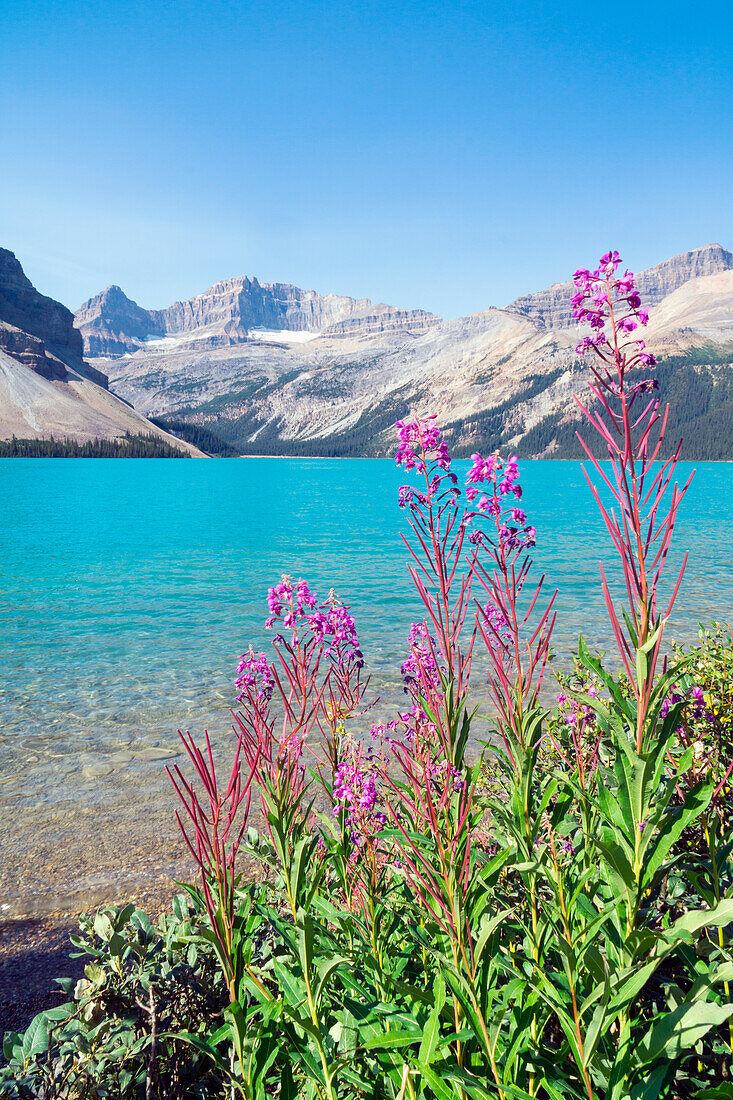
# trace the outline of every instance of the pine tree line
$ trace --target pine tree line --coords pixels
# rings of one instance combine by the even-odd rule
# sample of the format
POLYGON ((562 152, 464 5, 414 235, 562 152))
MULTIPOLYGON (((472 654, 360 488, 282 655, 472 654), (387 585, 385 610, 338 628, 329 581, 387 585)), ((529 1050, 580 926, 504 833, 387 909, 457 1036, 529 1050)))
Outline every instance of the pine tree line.
POLYGON ((81 443, 71 439, 57 440, 52 436, 46 439, 19 439, 14 436, 9 440, 0 440, 0 458, 15 457, 37 457, 132 458, 182 458, 190 456, 154 434, 134 434, 126 433, 125 437, 109 440, 96 438, 91 442, 81 443))

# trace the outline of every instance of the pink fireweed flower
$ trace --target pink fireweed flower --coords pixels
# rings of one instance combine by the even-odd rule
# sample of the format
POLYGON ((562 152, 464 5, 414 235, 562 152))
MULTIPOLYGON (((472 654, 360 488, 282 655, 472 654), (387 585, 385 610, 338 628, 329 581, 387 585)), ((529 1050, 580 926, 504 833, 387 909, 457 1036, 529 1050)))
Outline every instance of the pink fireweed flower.
MULTIPOLYGON (((522 488, 519 482, 519 470, 517 456, 513 455, 503 459, 498 453, 485 459, 478 452, 472 455, 473 464, 466 477, 466 496, 476 511, 466 513, 467 523, 480 515, 486 515, 496 520, 497 542, 508 551, 520 550, 534 546, 536 542, 536 531, 534 527, 527 525, 527 516, 523 510, 514 506, 504 507, 504 498, 511 497, 521 500, 522 488), (476 500, 479 491, 477 485, 487 483, 490 489, 476 500)), ((483 544, 487 538, 483 532, 476 532, 470 536, 470 541, 476 545, 483 544)))
POLYGON ((292 630, 293 639, 292 644, 296 645, 298 641, 297 624, 306 618, 308 611, 317 607, 317 596, 309 590, 307 582, 300 578, 293 584, 293 578, 287 575, 283 575, 280 583, 274 586, 268 590, 268 606, 271 613, 266 622, 267 629, 271 629, 278 620, 282 620, 282 625, 287 629, 292 630))
POLYGON ((435 656, 435 639, 429 632, 426 624, 413 622, 408 637, 408 642, 410 649, 410 655, 401 667, 401 672, 405 682, 405 692, 411 687, 420 688, 423 684, 441 690, 441 675, 435 656))
POLYGON ((382 829, 386 821, 386 815, 378 808, 382 800, 377 787, 378 771, 370 748, 366 753, 361 743, 351 743, 348 749, 346 758, 339 762, 334 777, 333 794, 335 801, 333 812, 336 817, 345 811, 345 822, 349 830, 351 842, 359 847, 373 839, 382 829))
POLYGON ((396 465, 402 465, 408 470, 415 468, 424 473, 425 467, 423 455, 432 456, 434 461, 447 472, 450 470, 450 461, 446 443, 437 427, 433 422, 437 418, 433 415, 426 418, 417 418, 414 422, 397 421, 395 427, 400 444, 396 454, 396 465))
POLYGON ((492 603, 488 602, 483 609, 484 615, 496 638, 501 642, 507 646, 511 645, 513 638, 506 616, 492 603))
POLYGON ((315 612, 305 615, 313 637, 319 645, 325 645, 324 653, 339 665, 343 665, 345 659, 352 658, 358 668, 363 668, 363 655, 361 651, 354 618, 349 614, 350 608, 340 603, 332 589, 327 599, 315 612))
MULTIPOLYGON (((594 336, 585 336, 576 346, 576 353, 581 356, 608 345, 608 338, 604 330, 611 319, 614 307, 617 315, 622 308, 626 311, 624 315, 617 318, 615 327, 617 334, 624 336, 647 324, 649 319, 648 309, 641 309, 641 299, 635 287, 635 276, 627 270, 622 277, 614 279, 613 276, 620 262, 618 252, 610 252, 602 256, 597 270, 577 269, 574 278, 575 285, 579 288, 572 298, 573 315, 579 324, 588 324, 594 331, 594 336)), ((640 340, 627 341, 621 346, 634 350, 636 357, 643 350, 644 342, 640 340)), ((643 360, 648 365, 654 365, 655 357, 646 353, 643 360)))
POLYGON ((271 668, 264 653, 255 653, 251 645, 248 652, 242 655, 237 669, 235 685, 238 691, 238 698, 240 702, 246 699, 254 699, 266 703, 270 701, 274 687, 274 681, 271 668))
POLYGON ((434 423, 436 418, 434 414, 426 418, 417 418, 412 422, 397 421, 395 426, 399 444, 395 457, 396 464, 409 471, 415 469, 418 473, 427 474, 429 463, 434 474, 427 485, 427 495, 407 486, 400 487, 400 507, 412 506, 415 501, 421 505, 427 504, 431 496, 435 496, 440 492, 442 481, 447 478, 454 487, 458 479, 451 472, 451 462, 446 441, 434 423))

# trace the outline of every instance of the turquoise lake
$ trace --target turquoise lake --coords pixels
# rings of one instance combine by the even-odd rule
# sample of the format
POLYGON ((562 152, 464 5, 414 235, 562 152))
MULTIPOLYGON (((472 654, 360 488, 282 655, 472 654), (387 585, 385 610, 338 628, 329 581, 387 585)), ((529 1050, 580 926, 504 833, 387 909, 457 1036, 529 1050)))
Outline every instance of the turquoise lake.
MULTIPOLYGON (((250 643, 265 648, 266 589, 284 573, 303 576, 324 597, 332 586, 352 607, 383 711, 395 705, 401 696, 399 670, 409 623, 421 613, 406 574, 407 554, 399 534, 407 530, 406 515, 397 508, 397 487, 407 479, 389 460, 246 459, 206 460, 0 459, 1 554, 0 565, 0 784, 6 851, 17 856, 16 882, 6 876, 0 888, 12 906, 44 905, 41 875, 24 866, 42 858, 55 900, 75 891, 81 896, 148 872, 139 868, 125 879, 114 852, 145 848, 164 835, 174 844, 163 764, 177 753, 176 728, 209 729, 225 747, 237 657, 250 643), (83 830, 88 854, 74 865, 58 857, 83 830)), ((608 646, 609 636, 598 581, 598 560, 610 558, 608 542, 578 462, 521 462, 526 514, 537 529, 536 568, 558 592, 556 650, 567 656, 581 630, 592 644, 608 646)), ((690 550, 689 566, 667 636, 681 640, 694 638, 698 621, 729 620, 733 606, 733 463, 699 463, 675 531, 673 561, 690 550)), ((160 877, 172 867, 168 855, 154 866, 160 877)))

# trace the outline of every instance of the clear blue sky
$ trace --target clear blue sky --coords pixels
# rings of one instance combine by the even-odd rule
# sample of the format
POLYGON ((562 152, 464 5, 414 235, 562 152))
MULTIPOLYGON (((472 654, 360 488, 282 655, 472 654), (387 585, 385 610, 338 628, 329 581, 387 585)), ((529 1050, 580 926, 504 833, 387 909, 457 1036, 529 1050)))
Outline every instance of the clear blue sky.
POLYGON ((4 0, 0 22, 0 245, 13 249, 38 288, 74 307, 113 281, 146 307, 161 307, 201 291, 218 279, 241 274, 432 310, 448 317, 470 313, 565 277, 612 245, 637 269, 713 239, 733 248, 733 17, 729 3, 463 2, 290 2, 247 0, 243 3, 4 0))

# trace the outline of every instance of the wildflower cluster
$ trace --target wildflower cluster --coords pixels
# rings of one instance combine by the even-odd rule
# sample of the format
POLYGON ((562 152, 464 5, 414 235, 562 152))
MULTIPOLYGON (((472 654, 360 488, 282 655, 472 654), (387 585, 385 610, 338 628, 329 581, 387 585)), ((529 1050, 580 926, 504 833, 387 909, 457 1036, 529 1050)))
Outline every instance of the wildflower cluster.
MULTIPOLYGON (((514 506, 504 507, 504 498, 513 497, 518 500, 522 497, 517 456, 511 456, 504 460, 499 454, 483 458, 479 452, 472 455, 473 464, 466 477, 467 486, 466 495, 475 510, 466 514, 468 522, 481 513, 495 519, 498 543, 508 551, 516 551, 536 546, 536 528, 527 524, 527 516, 521 508, 514 506), (485 492, 477 487, 485 482, 487 488, 485 492)), ((474 531, 470 537, 473 543, 482 542, 485 537, 482 531, 474 531)))
POLYGON ((485 620, 499 643, 507 647, 511 644, 513 637, 510 625, 505 614, 496 606, 492 602, 487 602, 483 607, 483 615, 485 620))
POLYGON ((704 719, 709 721, 713 719, 712 713, 706 709, 703 689, 697 685, 686 687, 681 684, 675 684, 669 693, 665 696, 660 713, 661 717, 665 717, 673 705, 687 700, 690 704, 687 716, 694 721, 698 722, 704 719))
POLYGON ((242 655, 236 671, 235 685, 238 692, 238 699, 241 703, 247 699, 254 699, 261 702, 269 703, 274 689, 274 680, 271 667, 267 661, 265 653, 255 653, 251 645, 248 652, 242 655))
MULTIPOLYGON (((587 720, 594 720, 594 713, 591 707, 586 704, 581 704, 576 697, 570 697, 563 693, 558 693, 556 698, 562 717, 567 725, 581 728, 587 720)), ((585 694, 597 699, 599 695, 598 689, 592 685, 585 687, 585 694)))
POLYGON ((381 798, 378 788, 378 774, 371 747, 365 751, 362 743, 351 743, 348 748, 346 758, 339 763, 334 779, 333 793, 336 803, 332 811, 335 817, 346 811, 345 822, 349 830, 351 842, 357 849, 381 831, 386 822, 386 816, 379 808, 381 798))
MULTIPOLYGON (((584 337, 576 347, 576 352, 582 356, 592 349, 600 354, 602 349, 619 350, 619 338, 624 338, 641 326, 646 326, 649 320, 649 311, 641 306, 641 299, 635 284, 634 274, 627 269, 622 276, 614 277, 621 262, 618 252, 610 251, 602 256, 598 267, 594 271, 582 267, 574 273, 574 282, 578 290, 572 299, 573 315, 579 324, 589 324, 593 331, 593 335, 584 337), (613 332, 610 340, 605 330, 608 323, 613 320, 613 332)), ((627 349, 634 348, 634 358, 640 364, 652 366, 656 361, 654 356, 646 351, 644 340, 635 339, 622 345, 627 349)), ((657 388, 654 383, 646 383, 647 388, 657 388)))
POLYGON ((353 615, 349 614, 350 608, 340 603, 332 588, 324 603, 314 612, 306 616, 312 634, 318 645, 325 645, 324 655, 331 658, 339 665, 343 665, 345 659, 353 659, 359 668, 363 668, 363 657, 353 615))
POLYGON ((297 624, 307 618, 308 613, 317 607, 317 597, 310 590, 306 581, 298 579, 295 583, 290 575, 283 575, 280 583, 269 589, 267 599, 270 614, 265 623, 270 630, 280 618, 283 627, 292 631, 292 645, 298 644, 297 624))
POLYGON ((427 418, 419 419, 410 422, 397 421, 395 426, 399 443, 395 458, 396 464, 402 466, 408 471, 414 468, 421 473, 426 472, 426 457, 428 457, 446 472, 450 472, 450 459, 446 442, 434 422, 437 417, 433 415, 427 418))
POLYGON ((425 476, 425 492, 408 485, 400 486, 398 503, 400 508, 423 507, 446 492, 447 503, 454 504, 461 491, 457 489, 457 476, 451 472, 451 462, 446 441, 435 424, 435 415, 425 418, 417 418, 412 421, 397 421, 396 426, 397 437, 400 441, 395 460, 397 465, 409 471, 414 469, 425 476), (441 487, 446 479, 450 484, 446 491, 441 487))
POLYGON ((431 636, 426 623, 416 623, 412 622, 408 638, 410 654, 401 667, 401 673, 404 680, 406 693, 410 687, 419 688, 424 685, 438 689, 441 687, 441 676, 435 654, 435 638, 431 636))

